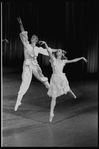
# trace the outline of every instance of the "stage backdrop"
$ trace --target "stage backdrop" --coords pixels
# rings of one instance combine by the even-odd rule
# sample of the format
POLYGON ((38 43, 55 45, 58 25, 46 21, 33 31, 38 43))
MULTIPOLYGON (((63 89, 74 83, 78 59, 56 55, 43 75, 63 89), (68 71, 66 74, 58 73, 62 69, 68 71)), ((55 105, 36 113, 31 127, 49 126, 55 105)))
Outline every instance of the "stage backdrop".
MULTIPOLYGON (((6 2, 2 3, 2 39, 6 39, 10 42, 8 44, 7 42, 2 40, 2 56, 3 66, 8 68, 9 67, 16 68, 14 67, 21 68, 22 68, 23 60, 24 60, 23 47, 22 43, 19 36, 20 30, 20 29, 19 25, 17 21, 17 17, 21 17, 24 27, 25 30, 28 31, 29 41, 32 35, 33 34, 37 34, 40 40, 45 40, 51 48, 61 48, 67 51, 67 55, 68 59, 72 59, 78 57, 84 56, 88 59, 88 63, 87 65, 82 61, 75 64, 67 64, 69 65, 63 69, 67 71, 68 70, 70 75, 71 72, 75 74, 79 72, 80 74, 85 73, 97 73, 98 71, 98 7, 98 2, 55 2, 47 2, 36 1, 34 2, 6 2)), ((39 55, 38 60, 43 70, 43 71, 48 72, 49 68, 51 70, 49 61, 49 57, 45 56, 39 55)))

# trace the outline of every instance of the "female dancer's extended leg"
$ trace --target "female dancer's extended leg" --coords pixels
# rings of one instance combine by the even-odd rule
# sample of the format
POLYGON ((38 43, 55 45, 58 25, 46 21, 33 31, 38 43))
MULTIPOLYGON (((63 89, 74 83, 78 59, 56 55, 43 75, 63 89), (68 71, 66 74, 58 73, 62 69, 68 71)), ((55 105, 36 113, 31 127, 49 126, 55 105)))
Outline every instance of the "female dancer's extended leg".
POLYGON ((50 112, 50 116, 49 121, 51 122, 54 116, 54 110, 56 103, 56 97, 53 97, 51 103, 50 112))

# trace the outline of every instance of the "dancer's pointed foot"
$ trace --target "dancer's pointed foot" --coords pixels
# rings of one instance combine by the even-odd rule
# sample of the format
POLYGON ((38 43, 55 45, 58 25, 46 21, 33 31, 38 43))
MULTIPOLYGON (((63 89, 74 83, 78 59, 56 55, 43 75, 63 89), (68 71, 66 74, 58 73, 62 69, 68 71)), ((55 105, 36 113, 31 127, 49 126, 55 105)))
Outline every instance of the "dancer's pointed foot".
POLYGON ((50 87, 50 85, 48 81, 45 81, 44 84, 47 89, 51 88, 50 87))
POLYGON ((74 96, 75 100, 77 98, 75 94, 74 96))
POLYGON ((49 83, 47 86, 46 84, 46 88, 49 89, 50 87, 49 83))
POLYGON ((50 121, 51 123, 54 116, 54 113, 50 114, 49 122, 50 121))
POLYGON ((14 108, 14 111, 17 111, 18 108, 21 104, 21 102, 16 102, 16 104, 14 108))
POLYGON ((76 99, 77 98, 76 95, 71 91, 73 90, 68 91, 70 92, 72 96, 76 99))

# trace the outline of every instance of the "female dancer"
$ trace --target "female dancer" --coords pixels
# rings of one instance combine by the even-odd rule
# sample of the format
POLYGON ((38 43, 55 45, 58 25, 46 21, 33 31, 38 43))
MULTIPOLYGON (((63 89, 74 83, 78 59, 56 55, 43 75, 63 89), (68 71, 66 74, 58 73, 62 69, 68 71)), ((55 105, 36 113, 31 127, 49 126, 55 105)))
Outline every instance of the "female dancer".
POLYGON ((79 61, 80 60, 84 60, 86 63, 87 61, 84 57, 78 58, 76 58, 72 60, 67 60, 66 56, 65 59, 62 59, 63 56, 64 58, 64 51, 60 49, 56 52, 56 57, 51 53, 46 43, 47 42, 42 41, 42 44, 46 44, 45 45, 50 57, 50 60, 53 71, 53 73, 50 80, 50 85, 49 89, 47 93, 51 98, 52 96, 50 111, 50 117, 49 121, 51 122, 54 116, 54 110, 56 103, 56 98, 64 94, 68 94, 66 93, 69 92, 74 96, 72 97, 76 98, 76 96, 72 91, 70 88, 69 83, 66 77, 65 73, 63 73, 63 69, 66 64, 79 61))

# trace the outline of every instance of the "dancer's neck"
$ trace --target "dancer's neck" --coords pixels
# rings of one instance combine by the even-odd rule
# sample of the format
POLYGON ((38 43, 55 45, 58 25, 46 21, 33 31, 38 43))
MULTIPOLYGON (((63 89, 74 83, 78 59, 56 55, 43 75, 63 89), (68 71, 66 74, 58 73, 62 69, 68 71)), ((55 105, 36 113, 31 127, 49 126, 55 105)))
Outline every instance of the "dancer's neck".
POLYGON ((57 59, 59 62, 61 60, 61 56, 58 56, 57 59))
POLYGON ((36 44, 32 43, 31 44, 31 45, 34 49, 36 46, 36 44))

